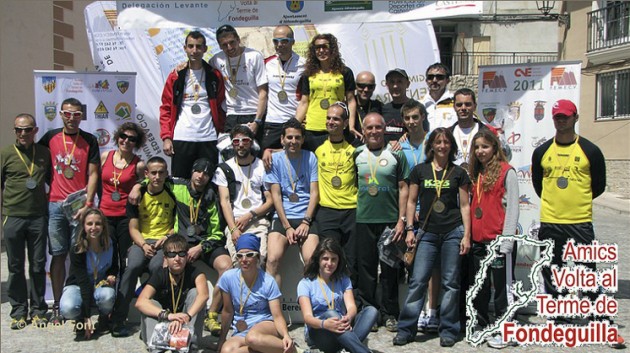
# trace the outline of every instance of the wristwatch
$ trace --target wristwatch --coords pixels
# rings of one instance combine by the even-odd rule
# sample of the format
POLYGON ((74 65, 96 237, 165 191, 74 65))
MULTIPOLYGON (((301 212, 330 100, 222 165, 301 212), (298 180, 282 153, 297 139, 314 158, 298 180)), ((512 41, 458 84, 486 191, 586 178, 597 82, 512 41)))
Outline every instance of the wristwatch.
POLYGON ((409 225, 405 226, 404 230, 407 231, 412 231, 414 230, 414 226, 412 225, 409 225))
POLYGON ((311 225, 313 220, 312 221, 312 217, 306 217, 306 215, 303 219, 303 222, 304 220, 307 224, 308 225, 310 226, 311 225))

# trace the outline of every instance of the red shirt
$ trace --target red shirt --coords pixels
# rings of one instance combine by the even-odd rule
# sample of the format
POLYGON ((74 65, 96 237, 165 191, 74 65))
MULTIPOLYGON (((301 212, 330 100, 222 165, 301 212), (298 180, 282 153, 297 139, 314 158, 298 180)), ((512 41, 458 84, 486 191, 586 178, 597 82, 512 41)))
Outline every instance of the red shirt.
POLYGON ((507 172, 511 167, 508 163, 502 162, 500 176, 491 189, 487 192, 483 190, 483 186, 478 186, 481 193, 481 199, 478 198, 477 183, 472 186, 471 221, 472 219, 472 238, 474 242, 490 242, 503 233, 503 227, 505 219, 505 210, 502 200, 505 193, 505 179, 507 172), (482 218, 476 218, 475 213, 476 207, 480 207, 483 213, 482 218))
POLYGON ((126 216, 126 206, 128 195, 137 180, 136 171, 137 164, 140 160, 138 156, 134 156, 129 164, 123 169, 115 168, 113 162, 113 158, 115 151, 110 151, 102 167, 101 175, 102 183, 102 196, 99 207, 105 216, 112 217, 121 217, 126 216), (117 190, 121 198, 117 201, 112 200, 112 193, 117 190), (119 183, 117 187, 113 184, 115 180, 114 171, 119 183))

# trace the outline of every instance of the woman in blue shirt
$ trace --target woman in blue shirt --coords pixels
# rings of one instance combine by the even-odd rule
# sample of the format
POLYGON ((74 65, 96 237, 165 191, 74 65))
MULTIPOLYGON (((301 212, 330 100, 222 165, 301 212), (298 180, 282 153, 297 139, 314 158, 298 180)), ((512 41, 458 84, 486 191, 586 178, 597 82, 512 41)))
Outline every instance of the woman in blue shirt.
POLYGON ((352 353, 371 352, 362 342, 366 338, 377 319, 378 312, 374 307, 368 306, 359 312, 357 310, 344 254, 340 245, 336 240, 326 237, 317 247, 310 262, 305 269, 305 277, 298 285, 298 299, 305 323, 305 339, 309 345, 325 352, 337 352, 343 348, 352 353))

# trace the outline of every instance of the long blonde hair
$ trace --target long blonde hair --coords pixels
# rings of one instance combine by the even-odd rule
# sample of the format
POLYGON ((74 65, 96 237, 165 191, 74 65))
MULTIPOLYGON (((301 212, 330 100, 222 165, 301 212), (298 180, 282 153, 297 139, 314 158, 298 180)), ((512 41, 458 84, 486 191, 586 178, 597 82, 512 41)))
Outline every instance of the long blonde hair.
POLYGON ((484 174, 482 185, 485 192, 490 191, 500 177, 501 171, 501 162, 507 162, 507 159, 500 145, 500 142, 497 136, 491 131, 487 129, 480 129, 473 137, 470 149, 470 157, 469 172, 475 184, 480 174, 484 174), (475 143, 480 137, 484 139, 492 145, 493 150, 493 154, 485 170, 483 164, 478 159, 475 154, 475 143))
POLYGON ((102 226, 102 231, 99 237, 99 242, 101 246, 104 250, 108 250, 110 246, 111 242, 109 234, 107 219, 100 209, 93 208, 88 208, 81 217, 80 222, 78 229, 78 233, 75 246, 75 253, 80 254, 86 252, 89 248, 88 244, 87 235, 84 225, 85 221, 89 215, 97 215, 101 218, 102 226))

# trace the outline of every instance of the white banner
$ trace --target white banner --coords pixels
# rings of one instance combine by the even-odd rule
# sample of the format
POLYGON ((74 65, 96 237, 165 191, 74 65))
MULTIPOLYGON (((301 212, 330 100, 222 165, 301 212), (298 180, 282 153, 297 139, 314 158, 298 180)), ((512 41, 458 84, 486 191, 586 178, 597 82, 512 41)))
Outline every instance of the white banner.
POLYGON ((114 148, 113 134, 117 127, 126 121, 132 121, 135 114, 136 73, 120 72, 111 73, 95 72, 45 71, 34 70, 35 102, 35 115, 39 128, 38 139, 49 130, 64 126, 59 113, 62 101, 68 98, 77 98, 83 105, 82 109, 84 114, 80 129, 96 135, 101 152, 114 148))
POLYGON ((218 27, 225 24, 242 27, 267 26, 283 24, 290 25, 387 22, 413 21, 436 18, 481 15, 483 6, 482 1, 262 1, 250 0, 248 1, 117 1, 118 23, 123 29, 138 28, 175 28, 192 26, 197 27, 218 27))
MULTIPOLYGON (((536 239, 539 227, 540 201, 533 188, 531 177, 531 157, 534 149, 553 137, 555 133, 551 112, 553 104, 559 99, 569 99, 579 107, 581 67, 581 62, 554 62, 547 63, 483 66, 479 68, 478 95, 478 115, 482 121, 494 126, 502 131, 502 137, 510 146, 512 153, 511 165, 516 169, 519 182, 519 204, 520 214, 517 234, 526 234, 536 239)), ((524 280, 531 270, 534 259, 519 254, 515 268, 517 280, 524 280)), ((529 306, 535 310, 535 302, 529 306)))

